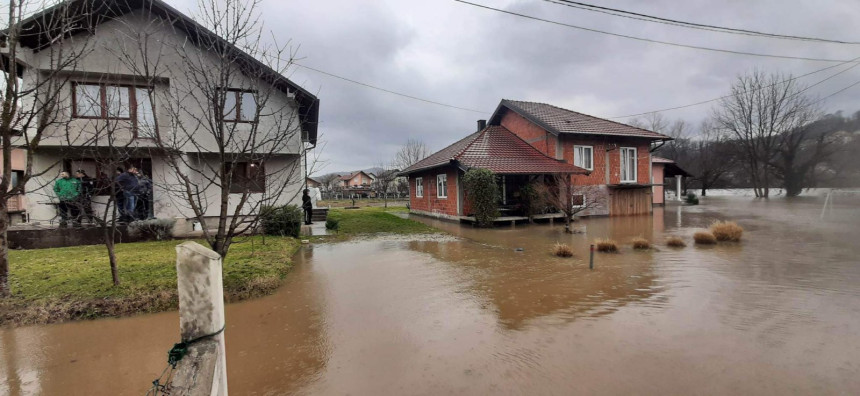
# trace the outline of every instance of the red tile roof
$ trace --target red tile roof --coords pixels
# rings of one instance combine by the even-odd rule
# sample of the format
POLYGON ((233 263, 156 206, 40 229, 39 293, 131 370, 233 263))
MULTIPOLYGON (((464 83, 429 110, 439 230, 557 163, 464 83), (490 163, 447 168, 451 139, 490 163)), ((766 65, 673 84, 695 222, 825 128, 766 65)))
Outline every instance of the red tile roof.
POLYGON ((489 126, 483 130, 475 133, 435 153, 404 170, 403 175, 448 164, 454 161, 467 168, 480 168, 487 169, 499 174, 553 174, 557 173, 586 174, 587 170, 562 161, 550 158, 502 126, 489 126))
POLYGON ((584 114, 547 104, 503 99, 491 119, 491 124, 498 124, 503 112, 503 107, 515 112, 550 132, 557 134, 567 133, 575 134, 621 136, 649 138, 656 140, 672 140, 671 137, 652 131, 584 114))

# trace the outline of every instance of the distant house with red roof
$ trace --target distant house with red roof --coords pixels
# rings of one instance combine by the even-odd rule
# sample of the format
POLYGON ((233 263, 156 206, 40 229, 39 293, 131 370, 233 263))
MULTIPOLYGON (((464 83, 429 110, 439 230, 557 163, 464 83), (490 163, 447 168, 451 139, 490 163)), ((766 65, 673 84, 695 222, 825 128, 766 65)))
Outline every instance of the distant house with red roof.
POLYGON ((480 121, 478 131, 431 155, 401 172, 409 178, 411 212, 460 220, 466 219, 472 214, 468 198, 464 194, 461 180, 464 173, 472 168, 483 168, 491 170, 499 176, 503 208, 516 206, 520 188, 531 181, 553 175, 569 175, 576 185, 594 186, 592 196, 576 197, 580 200, 601 202, 586 211, 583 215, 625 215, 650 213, 652 208, 651 149, 654 144, 672 138, 655 132, 603 119, 542 103, 502 100, 486 125, 480 121))

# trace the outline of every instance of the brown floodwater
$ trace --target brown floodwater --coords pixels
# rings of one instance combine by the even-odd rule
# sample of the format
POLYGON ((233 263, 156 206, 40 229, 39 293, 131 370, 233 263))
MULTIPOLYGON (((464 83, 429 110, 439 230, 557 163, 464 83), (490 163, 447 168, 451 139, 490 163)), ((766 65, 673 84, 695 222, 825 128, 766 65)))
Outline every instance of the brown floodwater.
MULTIPOLYGON (((860 394, 860 203, 838 205, 825 221, 819 220, 821 199, 755 201, 749 198, 705 198, 701 206, 656 208, 653 216, 589 219, 576 223, 582 233, 566 236, 559 225, 524 225, 487 230, 423 219, 455 236, 382 237, 335 244, 319 244, 302 250, 284 286, 273 296, 226 306, 229 392, 239 395, 317 394, 325 395, 434 394, 860 394), (742 243, 669 249, 661 244, 667 235, 690 236, 716 219, 735 219, 747 230, 742 243), (620 254, 595 254, 596 269, 588 270, 588 243, 596 237, 611 237, 623 244, 620 254), (572 245, 576 257, 562 260, 548 253, 556 241, 572 245), (628 241, 640 235, 657 243, 653 251, 633 251, 628 241)), ((179 335, 176 312, 133 317, 0 330, 0 395, 141 395, 165 366, 166 352, 179 335)))

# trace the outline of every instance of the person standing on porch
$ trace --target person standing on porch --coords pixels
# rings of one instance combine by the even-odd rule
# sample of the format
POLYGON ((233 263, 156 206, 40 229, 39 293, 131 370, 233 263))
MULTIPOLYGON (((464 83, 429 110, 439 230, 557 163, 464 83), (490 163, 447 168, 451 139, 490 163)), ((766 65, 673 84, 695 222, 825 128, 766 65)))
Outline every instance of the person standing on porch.
POLYGON ((304 211, 305 222, 306 226, 312 224, 312 213, 313 205, 311 199, 309 195, 309 189, 304 189, 303 193, 302 202, 302 207, 304 211))
POLYGON ((68 172, 64 171, 60 173, 60 177, 54 184, 54 191, 59 201, 58 208, 61 218, 60 223, 60 227, 66 227, 68 223, 70 217, 75 225, 77 221, 78 212, 77 207, 77 199, 80 193, 80 183, 77 179, 71 178, 68 172))
POLYGON ((86 220, 90 223, 94 222, 95 218, 92 207, 92 198, 94 194, 95 186, 94 178, 89 177, 83 169, 76 170, 76 178, 79 182, 80 188, 80 194, 77 201, 78 221, 86 220))
POLYGON ((135 208, 136 204, 136 194, 138 187, 138 182, 137 178, 134 174, 135 168, 130 166, 127 172, 122 172, 122 168, 117 169, 119 175, 117 176, 115 181, 121 193, 122 200, 117 202, 121 214, 120 219, 121 222, 129 222, 134 221, 135 208))

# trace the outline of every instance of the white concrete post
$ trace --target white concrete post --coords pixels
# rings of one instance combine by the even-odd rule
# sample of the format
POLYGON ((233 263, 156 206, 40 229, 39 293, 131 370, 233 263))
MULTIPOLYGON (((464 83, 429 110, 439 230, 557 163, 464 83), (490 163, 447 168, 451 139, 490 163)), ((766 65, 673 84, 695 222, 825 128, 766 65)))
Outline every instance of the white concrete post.
MULTIPOLYGON (((223 328, 225 323, 221 257, 215 252, 197 243, 188 241, 177 245, 177 273, 181 338, 184 342, 215 333, 223 328)), ((192 395, 227 395, 227 381, 224 332, 189 346, 189 354, 180 361, 174 383, 176 388, 184 389, 192 395)))
POLYGON ((679 175, 675 177, 676 179, 676 197, 677 201, 682 201, 681 193, 682 181, 682 177, 684 177, 679 175))

